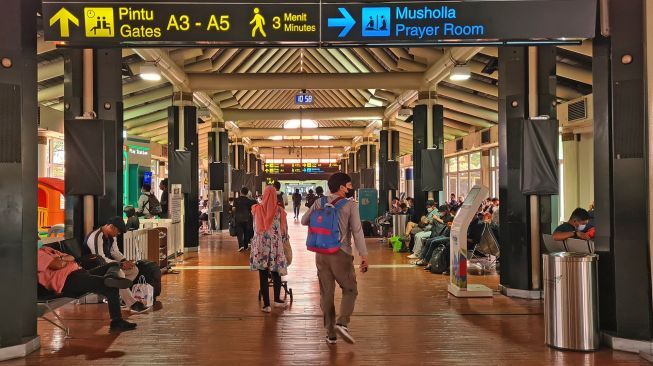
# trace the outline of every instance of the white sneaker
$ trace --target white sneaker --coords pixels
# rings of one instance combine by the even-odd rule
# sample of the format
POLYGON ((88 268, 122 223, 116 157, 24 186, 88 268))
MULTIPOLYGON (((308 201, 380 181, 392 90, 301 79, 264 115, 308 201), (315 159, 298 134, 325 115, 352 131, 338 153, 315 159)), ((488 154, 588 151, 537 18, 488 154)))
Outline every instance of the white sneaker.
POLYGON ((418 255, 412 254, 407 257, 407 258, 412 259, 416 259, 420 257, 416 256, 418 255))
POLYGON ((267 307, 263 307, 261 310, 262 312, 267 313, 271 313, 271 307, 269 306, 265 306, 267 307))
POLYGON ((335 325, 335 329, 342 337, 347 342, 352 344, 356 343, 353 337, 349 332, 348 328, 346 326, 337 324, 335 325))

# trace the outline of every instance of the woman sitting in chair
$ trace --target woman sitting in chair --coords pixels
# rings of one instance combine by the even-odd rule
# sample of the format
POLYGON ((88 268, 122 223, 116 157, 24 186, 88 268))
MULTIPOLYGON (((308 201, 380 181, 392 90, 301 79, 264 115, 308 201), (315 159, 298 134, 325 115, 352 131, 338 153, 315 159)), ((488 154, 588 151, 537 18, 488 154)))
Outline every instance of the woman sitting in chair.
POLYGON ((254 219, 254 227, 255 233, 251 243, 250 266, 252 270, 259 270, 260 290, 263 301, 262 311, 267 313, 271 312, 268 283, 268 274, 270 273, 273 281, 274 297, 274 307, 285 308, 287 304, 280 298, 281 286, 281 276, 287 274, 287 261, 284 251, 284 242, 288 237, 288 230, 286 214, 285 210, 278 205, 276 190, 273 186, 266 186, 263 196, 262 202, 253 206, 252 211, 254 219))

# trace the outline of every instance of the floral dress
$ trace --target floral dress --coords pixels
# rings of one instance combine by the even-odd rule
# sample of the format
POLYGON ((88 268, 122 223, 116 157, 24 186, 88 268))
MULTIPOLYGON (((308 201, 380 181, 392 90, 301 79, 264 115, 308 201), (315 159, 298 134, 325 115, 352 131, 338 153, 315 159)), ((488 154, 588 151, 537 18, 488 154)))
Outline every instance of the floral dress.
MULTIPOLYGON (((251 242, 250 266, 251 270, 267 270, 277 272, 281 275, 287 275, 287 262, 284 251, 283 243, 285 239, 285 235, 281 233, 280 212, 281 208, 277 208, 277 213, 274 218, 272 225, 268 231, 255 234, 251 242)), ((254 228, 256 233, 256 226, 254 228)))

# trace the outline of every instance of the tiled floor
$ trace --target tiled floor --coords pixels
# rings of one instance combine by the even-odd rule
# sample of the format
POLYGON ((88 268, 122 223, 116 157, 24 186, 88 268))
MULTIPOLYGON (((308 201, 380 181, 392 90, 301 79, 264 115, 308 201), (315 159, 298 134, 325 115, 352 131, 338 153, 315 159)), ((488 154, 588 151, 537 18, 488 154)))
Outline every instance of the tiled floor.
MULTIPOLYGON (((648 364, 636 355, 604 349, 594 353, 560 352, 543 345, 543 319, 541 302, 506 298, 498 294, 491 299, 456 299, 447 294, 445 276, 431 274, 408 264, 404 254, 395 254, 376 240, 367 240, 372 267, 368 273, 358 276, 359 297, 350 328, 357 341, 353 346, 340 341, 336 346, 325 345, 319 301, 319 292, 313 255, 304 249, 305 229, 291 221, 291 234, 295 255, 294 264, 290 267, 288 281, 294 293, 294 302, 288 310, 262 314, 257 299, 258 275, 247 270, 248 256, 244 253, 237 253, 234 239, 223 233, 202 237, 199 257, 185 260, 178 274, 164 275, 162 303, 154 312, 129 317, 140 325, 136 331, 116 335, 108 334, 107 313, 103 305, 69 305, 60 312, 70 325, 73 339, 64 339, 62 332, 43 321, 38 321, 43 348, 26 358, 7 362, 3 365, 198 365, 527 365, 629 365, 648 364)), ((498 277, 475 277, 470 282, 484 283, 496 290, 498 277)))

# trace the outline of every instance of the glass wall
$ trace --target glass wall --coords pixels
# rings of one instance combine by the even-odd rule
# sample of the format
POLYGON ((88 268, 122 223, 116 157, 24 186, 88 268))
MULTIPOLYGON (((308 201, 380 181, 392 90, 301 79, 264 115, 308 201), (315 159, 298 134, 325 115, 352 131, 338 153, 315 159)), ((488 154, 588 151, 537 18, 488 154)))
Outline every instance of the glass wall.
POLYGON ((490 178, 490 185, 489 189, 491 197, 499 197, 499 152, 498 148, 491 148, 490 151, 490 164, 489 168, 490 178))
POLYGON ((457 196, 466 196, 469 191, 473 186, 482 184, 481 167, 481 151, 474 151, 476 152, 467 153, 452 157, 446 159, 446 197, 453 193, 457 196))

